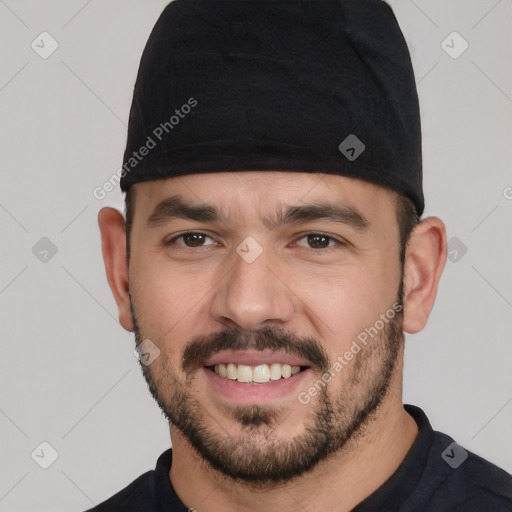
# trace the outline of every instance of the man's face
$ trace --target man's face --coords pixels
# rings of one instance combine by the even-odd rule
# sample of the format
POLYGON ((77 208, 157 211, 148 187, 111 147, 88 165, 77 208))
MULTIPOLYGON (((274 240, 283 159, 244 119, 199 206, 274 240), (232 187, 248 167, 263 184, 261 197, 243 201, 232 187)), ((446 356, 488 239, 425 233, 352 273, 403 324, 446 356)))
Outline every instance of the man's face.
POLYGON ((149 339, 161 352, 149 366, 141 365, 151 391, 169 420, 209 464, 229 477, 256 484, 276 483, 300 475, 342 448, 372 416, 388 390, 403 341, 399 300, 401 276, 395 194, 366 182, 338 176, 292 172, 247 171, 192 175, 138 184, 131 238, 129 285, 137 342, 149 339), (338 209, 337 218, 318 217, 314 207, 321 203, 338 209), (201 212, 192 208, 199 205, 211 207, 201 212), (294 215, 285 215, 293 207, 294 215))

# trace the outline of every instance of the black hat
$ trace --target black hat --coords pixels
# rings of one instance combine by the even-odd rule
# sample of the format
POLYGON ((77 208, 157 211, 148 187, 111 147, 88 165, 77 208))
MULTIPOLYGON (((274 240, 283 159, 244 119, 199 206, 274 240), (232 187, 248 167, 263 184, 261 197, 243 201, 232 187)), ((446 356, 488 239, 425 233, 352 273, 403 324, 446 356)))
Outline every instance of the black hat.
POLYGON ((390 6, 381 0, 175 0, 166 7, 153 29, 142 56, 133 95, 121 183, 122 191, 139 182, 189 174, 229 171, 270 170, 326 173, 358 178, 390 188, 412 199, 420 216, 423 212, 421 132, 418 100, 413 70, 407 45, 390 6))

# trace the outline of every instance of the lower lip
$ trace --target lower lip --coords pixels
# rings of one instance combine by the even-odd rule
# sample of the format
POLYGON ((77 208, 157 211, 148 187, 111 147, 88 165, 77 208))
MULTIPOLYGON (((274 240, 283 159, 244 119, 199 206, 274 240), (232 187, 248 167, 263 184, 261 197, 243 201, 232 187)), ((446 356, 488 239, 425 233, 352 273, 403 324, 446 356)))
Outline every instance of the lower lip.
POLYGON ((206 377, 210 385, 223 396, 237 403, 250 403, 254 405, 263 404, 286 397, 293 393, 298 396, 299 392, 306 390, 305 381, 312 372, 309 368, 286 379, 282 379, 265 383, 243 383, 220 376, 213 371, 203 367, 201 370, 206 377))

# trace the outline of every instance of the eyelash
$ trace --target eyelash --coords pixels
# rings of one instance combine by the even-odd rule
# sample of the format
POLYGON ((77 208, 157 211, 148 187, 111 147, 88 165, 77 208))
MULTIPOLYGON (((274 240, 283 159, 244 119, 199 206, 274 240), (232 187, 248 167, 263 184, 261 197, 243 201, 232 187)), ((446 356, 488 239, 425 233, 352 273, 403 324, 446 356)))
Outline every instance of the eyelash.
MULTIPOLYGON (((297 241, 301 240, 309 236, 320 236, 329 239, 329 241, 333 241, 337 244, 334 246, 323 248, 309 248, 317 253, 321 252, 325 253, 329 253, 339 248, 339 246, 345 246, 349 245, 346 242, 336 239, 333 237, 320 232, 309 232, 302 235, 297 241)), ((169 240, 164 241, 163 244, 166 247, 170 246, 176 242, 179 239, 187 235, 202 235, 209 238, 213 240, 213 238, 203 232, 197 231, 188 231, 176 236, 169 240)), ((178 244, 181 248, 194 251, 195 250, 200 250, 204 248, 204 246, 194 247, 189 247, 185 245, 178 244)))

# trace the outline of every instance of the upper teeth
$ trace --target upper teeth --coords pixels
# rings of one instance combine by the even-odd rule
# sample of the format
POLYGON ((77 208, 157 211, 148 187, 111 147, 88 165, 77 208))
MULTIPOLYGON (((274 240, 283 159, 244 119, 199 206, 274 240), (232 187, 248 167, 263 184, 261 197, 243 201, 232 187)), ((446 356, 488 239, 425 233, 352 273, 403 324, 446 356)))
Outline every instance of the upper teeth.
POLYGON ((214 371, 222 377, 227 377, 228 379, 237 380, 240 382, 251 382, 264 383, 270 380, 278 380, 282 378, 288 378, 296 374, 300 371, 300 366, 291 366, 287 364, 274 363, 269 365, 265 364, 254 366, 250 366, 239 364, 227 363, 229 364, 218 364, 214 365, 214 371))

